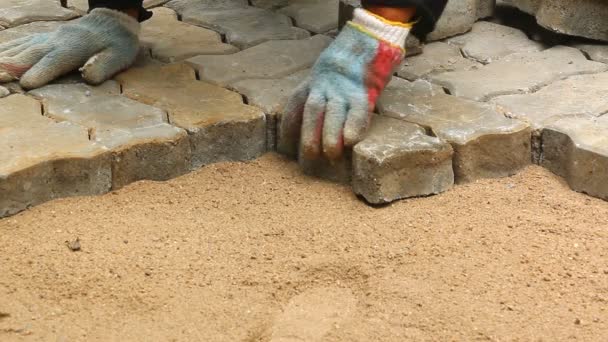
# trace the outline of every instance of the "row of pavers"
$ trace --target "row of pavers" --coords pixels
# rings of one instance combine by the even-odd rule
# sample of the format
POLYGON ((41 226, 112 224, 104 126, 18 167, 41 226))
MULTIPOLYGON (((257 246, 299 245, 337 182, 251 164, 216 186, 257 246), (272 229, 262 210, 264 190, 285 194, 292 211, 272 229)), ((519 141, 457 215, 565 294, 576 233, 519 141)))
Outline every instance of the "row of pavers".
MULTIPOLYGON (((0 164, 0 190, 7 195, 0 198, 0 216, 11 214, 48 199, 73 195, 102 193, 140 179, 167 179, 204 165, 223 160, 248 160, 274 148, 278 113, 292 89, 304 78, 319 53, 332 39, 317 34, 314 38, 292 41, 271 41, 229 56, 200 56, 189 59, 188 63, 165 66, 149 61, 117 77, 117 81, 94 88, 68 80, 31 92, 29 96, 13 95, 3 100, 0 118, 10 152, 0 164), (229 88, 245 95, 250 106, 243 104, 241 96, 223 88, 229 88), (43 102, 45 116, 40 115, 40 104, 32 96, 43 102)), ((591 119, 605 113, 606 97, 598 94, 596 105, 586 122, 575 112, 576 126, 563 108, 577 106, 565 98, 560 108, 559 101, 551 100, 555 120, 539 128, 506 117, 494 101, 502 98, 491 92, 485 98, 449 96, 431 80, 449 89, 452 94, 468 87, 465 81, 460 87, 439 79, 458 72, 481 72, 481 78, 500 72, 491 68, 500 60, 505 61, 504 71, 518 70, 522 59, 509 60, 514 53, 523 54, 532 64, 531 70, 548 62, 553 73, 524 88, 518 82, 527 82, 529 75, 516 76, 503 93, 507 96, 542 96, 542 90, 531 95, 522 94, 548 84, 558 87, 563 82, 579 81, 587 90, 560 93, 583 103, 589 90, 599 92, 607 65, 588 61, 578 50, 562 47, 547 50, 531 48, 532 42, 522 44, 524 51, 491 52, 492 57, 474 56, 480 29, 450 41, 428 44, 424 58, 410 58, 405 63, 398 74, 413 81, 394 78, 380 103, 379 113, 367 139, 355 148, 351 157, 330 166, 325 162, 302 162, 306 172, 344 181, 352 180, 354 190, 372 203, 382 203, 400 198, 438 193, 451 187, 454 183, 512 174, 529 163, 531 150, 535 151, 537 161, 568 178, 575 189, 605 198, 606 152, 596 148, 607 145, 601 141, 604 118, 591 119), (470 60, 459 55, 439 54, 433 57, 434 44, 440 49, 461 49, 470 60), (580 166, 580 155, 590 155, 591 174, 580 166), (587 77, 593 77, 598 82, 589 84, 587 77)), ((169 61, 200 53, 173 39, 170 30, 155 40, 167 53, 157 52, 155 57, 169 61)), ((168 9, 156 9, 172 26, 182 24, 168 9)), ((209 43, 200 46, 225 45, 216 37, 209 43)), ((531 105, 539 103, 532 98, 531 105)))

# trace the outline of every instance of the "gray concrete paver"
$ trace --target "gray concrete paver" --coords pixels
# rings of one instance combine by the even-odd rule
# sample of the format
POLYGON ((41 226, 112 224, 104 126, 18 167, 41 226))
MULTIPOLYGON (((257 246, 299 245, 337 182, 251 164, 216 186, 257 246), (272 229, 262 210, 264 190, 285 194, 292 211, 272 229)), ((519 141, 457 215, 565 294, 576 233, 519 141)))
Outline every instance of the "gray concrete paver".
POLYGON ((59 21, 68 20, 78 17, 77 13, 71 10, 62 7, 59 0, 3 0, 0 9, 0 26, 7 27, 12 27, 36 21, 59 21))
POLYGON ((461 71, 479 68, 482 64, 472 60, 463 57, 458 47, 442 42, 433 42, 424 46, 423 54, 406 58, 399 67, 397 71, 398 76, 411 81, 421 78, 427 78, 432 75, 452 71, 461 71))

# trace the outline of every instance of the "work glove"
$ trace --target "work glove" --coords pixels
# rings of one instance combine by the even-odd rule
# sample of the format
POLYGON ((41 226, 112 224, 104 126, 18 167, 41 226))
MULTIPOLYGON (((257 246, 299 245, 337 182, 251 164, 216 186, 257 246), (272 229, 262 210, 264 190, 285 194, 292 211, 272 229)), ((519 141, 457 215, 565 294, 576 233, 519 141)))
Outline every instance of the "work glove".
POLYGON ((139 50, 139 42, 138 38, 140 25, 137 20, 122 12, 104 8, 97 8, 78 20, 62 25, 55 32, 36 34, 5 43, 0 45, 0 82, 7 82, 19 79, 22 87, 29 89, 41 87, 56 78, 79 68, 85 81, 95 85, 101 83, 120 71, 130 66, 137 57, 139 50))
POLYGON ((312 69, 311 76, 300 85, 289 100, 284 110, 280 126, 278 146, 280 152, 292 156, 298 155, 298 144, 301 157, 311 160, 319 158, 322 154, 329 159, 337 159, 342 156, 344 147, 351 147, 360 141, 368 128, 377 99, 392 76, 393 72, 403 59, 405 54, 404 45, 412 25, 390 22, 363 9, 356 9, 353 20, 348 22, 336 39, 321 55, 312 69))

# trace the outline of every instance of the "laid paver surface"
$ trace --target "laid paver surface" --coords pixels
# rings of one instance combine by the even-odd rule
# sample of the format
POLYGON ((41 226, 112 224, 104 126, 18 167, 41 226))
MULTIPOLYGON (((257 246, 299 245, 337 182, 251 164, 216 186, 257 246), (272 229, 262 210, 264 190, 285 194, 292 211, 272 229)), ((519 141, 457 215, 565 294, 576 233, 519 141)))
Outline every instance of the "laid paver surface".
MULTIPOLYGON (((143 3, 155 13, 152 19, 141 26, 142 55, 133 67, 98 87, 86 86, 79 77, 71 75, 42 88, 26 93, 16 82, 0 85, 0 141, 11 149, 0 157, 0 188, 6 194, 0 202, 0 216, 11 215, 29 207, 59 197, 106 192, 142 179, 165 180, 218 161, 250 160, 276 148, 277 130, 283 108, 294 88, 306 79, 319 54, 330 44, 337 31, 339 1, 269 0, 148 0, 143 3)), ((608 64, 606 44, 572 39, 564 46, 530 40, 524 31, 480 19, 493 14, 493 0, 465 0, 452 2, 424 50, 412 35, 409 54, 422 53, 405 59, 380 100, 374 122, 367 136, 338 162, 298 160, 305 173, 335 181, 351 183, 354 191, 371 203, 386 203, 397 199, 443 192, 455 184, 512 175, 533 161, 566 178, 572 189, 608 199, 608 189, 604 188, 605 133, 608 116, 608 64)), ((50 32, 87 11, 87 1, 68 0, 64 9, 61 1, 6 0, 0 11, 0 44, 32 34, 50 32)))

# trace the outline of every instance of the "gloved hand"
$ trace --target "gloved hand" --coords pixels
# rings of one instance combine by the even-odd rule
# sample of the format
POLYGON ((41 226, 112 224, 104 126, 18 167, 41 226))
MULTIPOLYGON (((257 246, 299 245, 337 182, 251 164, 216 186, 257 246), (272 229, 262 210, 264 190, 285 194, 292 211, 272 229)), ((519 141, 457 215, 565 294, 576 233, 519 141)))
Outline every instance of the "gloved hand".
POLYGON ((135 60, 139 51, 139 36, 140 25, 137 20, 124 13, 110 9, 98 8, 78 20, 63 25, 53 32, 49 33, 36 34, 5 43, 0 45, 0 83, 20 79, 21 86, 27 89, 37 88, 46 84, 58 77, 81 67, 82 76, 88 83, 99 84, 131 65, 135 60))
POLYGON ((353 21, 349 22, 331 45, 323 52, 314 66, 309 79, 299 86, 286 105, 279 130, 279 151, 294 157, 298 154, 298 143, 300 148, 300 155, 307 159, 316 159, 323 153, 328 159, 338 159, 342 154, 345 146, 353 146, 361 140, 369 125, 377 99, 405 55, 404 45, 412 25, 391 22, 362 9, 356 9, 353 21))

